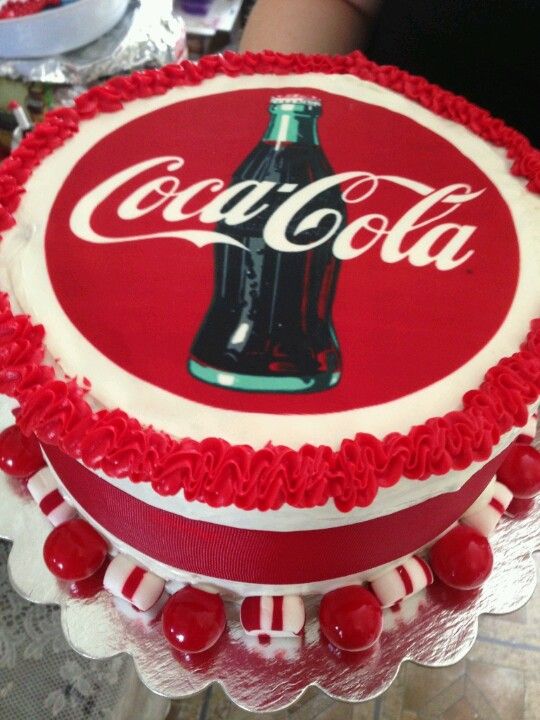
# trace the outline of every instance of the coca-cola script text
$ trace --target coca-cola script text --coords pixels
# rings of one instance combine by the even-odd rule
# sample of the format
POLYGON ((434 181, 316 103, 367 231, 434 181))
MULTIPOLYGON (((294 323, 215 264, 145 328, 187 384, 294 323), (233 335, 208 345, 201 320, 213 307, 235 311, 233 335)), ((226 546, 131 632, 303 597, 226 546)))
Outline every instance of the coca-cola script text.
POLYGON ((268 218, 263 228, 263 239, 268 246, 280 252, 304 252, 331 241, 333 253, 339 260, 349 260, 377 248, 383 263, 395 263, 405 260, 417 268, 433 264, 439 271, 449 271, 465 263, 475 252, 469 241, 478 226, 447 221, 463 204, 474 200, 483 193, 483 189, 475 191, 467 183, 455 183, 436 188, 412 179, 395 175, 378 175, 365 171, 343 172, 319 179, 305 186, 289 183, 279 185, 271 181, 247 180, 228 186, 220 178, 209 178, 184 186, 178 173, 184 165, 183 157, 161 156, 142 161, 124 169, 101 183, 79 199, 70 215, 70 227, 73 233, 84 241, 103 244, 148 240, 160 238, 177 238, 202 247, 209 244, 224 243, 246 249, 239 241, 220 231, 182 227, 194 217, 202 224, 212 226, 218 222, 231 227, 239 226, 265 212, 269 206, 264 199, 272 192, 283 193, 283 201, 268 218), (341 186, 343 200, 349 204, 359 204, 375 194, 384 182, 413 192, 418 199, 393 223, 383 212, 368 212, 343 227, 341 214, 331 207, 320 208, 306 215, 300 211, 331 187, 341 186), (92 222, 94 213, 110 196, 135 179, 140 180, 140 185, 123 199, 115 210, 119 218, 127 223, 143 216, 155 217, 155 230, 149 233, 108 236, 95 231, 92 222), (300 233, 320 228, 322 236, 308 243, 294 243, 300 233), (418 235, 414 243, 404 243, 405 238, 413 231, 418 235), (206 200, 196 210, 197 198, 205 196, 206 200), (151 170, 154 175, 158 169, 162 174, 148 179, 151 170))

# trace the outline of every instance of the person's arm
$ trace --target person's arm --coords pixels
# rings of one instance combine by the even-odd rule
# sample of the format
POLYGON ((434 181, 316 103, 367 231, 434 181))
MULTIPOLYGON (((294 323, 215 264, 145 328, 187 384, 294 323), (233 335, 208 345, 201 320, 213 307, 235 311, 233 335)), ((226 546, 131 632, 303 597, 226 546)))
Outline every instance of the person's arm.
POLYGON ((240 50, 260 51, 265 49, 283 52, 321 53, 328 54, 343 54, 362 47, 365 42, 371 19, 376 12, 380 0, 278 0, 258 0, 250 15, 240 43, 240 50))

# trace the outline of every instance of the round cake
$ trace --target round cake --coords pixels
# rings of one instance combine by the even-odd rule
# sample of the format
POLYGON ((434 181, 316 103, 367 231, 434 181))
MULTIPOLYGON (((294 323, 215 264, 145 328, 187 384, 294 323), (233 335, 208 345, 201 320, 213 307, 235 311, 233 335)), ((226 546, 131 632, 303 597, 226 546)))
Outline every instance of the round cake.
MULTIPOLYGON (((202 604, 221 602, 216 592, 242 601, 242 621, 247 633, 298 634, 303 624, 302 594, 322 594, 321 624, 329 639, 340 645, 328 628, 345 601, 355 608, 386 607, 429 585, 434 577, 462 589, 479 586, 491 568, 488 535, 513 499, 529 499, 540 489, 540 457, 524 440, 533 438, 540 391, 540 157, 524 137, 465 100, 391 67, 379 67, 359 54, 330 58, 265 53, 214 57, 114 79, 80 97, 73 108, 55 109, 0 168, 0 287, 0 391, 17 400, 16 421, 23 438, 38 439, 48 466, 28 480, 29 488, 55 526, 45 557, 53 572, 69 543, 93 547, 92 561, 62 580, 82 582, 99 573, 107 589, 145 612, 165 604, 164 631, 175 647, 186 650, 171 628, 196 594, 202 604), (472 570, 470 559, 480 546, 482 563, 472 570)), ((343 649, 358 650, 376 640, 376 621, 367 630, 342 641, 343 649)), ((223 630, 217 613, 214 634, 223 630)))

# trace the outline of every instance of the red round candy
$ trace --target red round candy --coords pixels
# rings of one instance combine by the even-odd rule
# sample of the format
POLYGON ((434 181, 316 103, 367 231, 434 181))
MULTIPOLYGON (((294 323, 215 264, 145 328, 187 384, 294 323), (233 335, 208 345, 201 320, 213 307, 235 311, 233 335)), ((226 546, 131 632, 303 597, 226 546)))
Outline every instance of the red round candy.
POLYGON ((430 563, 433 570, 440 580, 450 587, 462 590, 470 590, 480 587, 488 577, 492 569, 493 563, 493 554, 488 540, 472 528, 462 525, 458 525, 437 541, 430 550, 430 563))
POLYGON ((540 493, 540 452, 530 445, 514 444, 509 451, 499 469, 497 475, 497 479, 502 483, 508 487, 515 497, 522 499, 528 499, 533 497, 540 493))
POLYGON ((7 428, 0 433, 0 470, 13 477, 20 479, 25 479, 34 474, 45 465, 38 440, 33 433, 30 437, 25 436, 17 426, 14 425, 7 428))
POLYGON ((342 650, 356 652, 364 650, 372 646, 380 636, 382 629, 382 610, 380 604, 373 594, 363 587, 353 585, 334 590, 323 596, 319 610, 319 616, 321 631, 333 645, 342 650))
POLYGON ((164 634, 168 642, 174 649, 184 653, 197 653, 206 651, 216 643, 224 631, 226 624, 226 619, 223 601, 220 595, 206 592, 191 586, 187 586, 174 594, 168 601, 163 610, 162 622, 164 634))
POLYGON ((45 542, 43 552, 45 562, 51 573, 61 580, 78 581, 88 578, 99 570, 107 557, 107 542, 83 519, 74 519, 59 525, 50 533, 45 542))
POLYGON ((107 557, 97 572, 90 576, 90 577, 72 582, 69 587, 69 592, 72 597, 79 599, 91 598, 98 594, 103 588, 103 583, 106 570, 109 564, 109 560, 107 557))
POLYGON ((512 518, 520 519, 526 516, 535 505, 535 499, 527 499, 513 498, 508 507, 505 514, 512 518))

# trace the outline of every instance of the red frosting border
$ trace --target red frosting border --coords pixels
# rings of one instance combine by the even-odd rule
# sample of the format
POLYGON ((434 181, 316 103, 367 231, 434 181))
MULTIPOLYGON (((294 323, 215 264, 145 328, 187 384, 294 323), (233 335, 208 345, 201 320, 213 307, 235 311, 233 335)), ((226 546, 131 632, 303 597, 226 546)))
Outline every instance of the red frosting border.
POLYGON ((255 584, 296 585, 343 578, 376 568, 417 551, 450 528, 485 490, 507 454, 506 450, 494 457, 473 474, 460 489, 449 497, 443 494, 390 514, 332 528, 279 531, 241 528, 182 516, 147 504, 111 484, 52 446, 42 445, 47 461, 58 477, 62 486, 89 521, 112 535, 111 542, 120 541, 167 566, 208 577, 255 584))
MULTIPOLYGON (((480 387, 465 394, 462 408, 412 428, 407 434, 391 433, 381 440, 364 433, 343 441, 338 451, 325 446, 304 445, 298 451, 282 446, 269 445, 259 450, 212 437, 199 442, 188 439, 177 440, 139 422, 118 409, 94 412, 85 398, 90 386, 57 378, 51 365, 44 364, 44 328, 32 324, 28 316, 13 314, 6 294, 0 296, 0 391, 18 400, 17 423, 26 434, 34 432, 41 441, 58 446, 63 452, 112 477, 149 482, 158 494, 173 495, 183 489, 186 499, 202 501, 214 507, 234 505, 242 509, 276 510, 284 504, 304 508, 325 505, 331 498, 342 512, 372 503, 380 487, 392 486, 402 477, 419 480, 468 467, 473 461, 486 461, 503 433, 528 421, 528 407, 540 396, 540 319, 533 320, 530 331, 518 352, 489 369, 480 387)), ((101 113, 121 110, 125 102, 163 93, 174 86, 195 85, 216 75, 308 73, 351 74, 397 91, 441 116, 460 123, 484 139, 507 149, 512 174, 528 179, 527 189, 540 194, 540 155, 521 134, 468 101, 394 67, 376 65, 358 52, 338 57, 293 55, 264 52, 205 57, 196 64, 185 62, 114 79, 79 96, 74 107, 53 110, 0 167, 0 232, 13 226, 24 183, 44 158, 77 132, 80 123, 101 113)))

